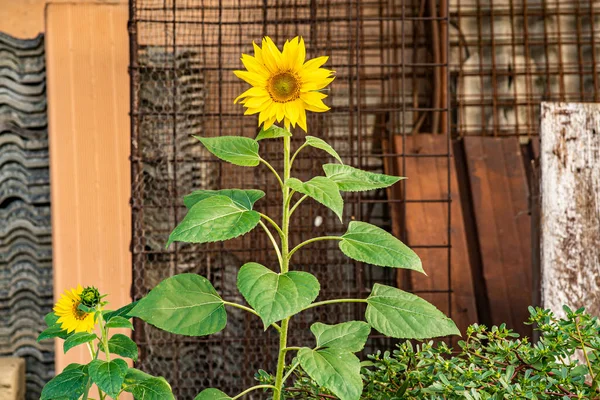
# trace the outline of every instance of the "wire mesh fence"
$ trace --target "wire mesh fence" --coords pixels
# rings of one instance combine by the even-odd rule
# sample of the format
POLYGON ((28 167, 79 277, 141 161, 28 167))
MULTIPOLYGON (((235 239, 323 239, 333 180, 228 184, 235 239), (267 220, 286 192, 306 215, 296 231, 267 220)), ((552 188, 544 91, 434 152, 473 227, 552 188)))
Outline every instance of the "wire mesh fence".
POLYGON ((453 91, 456 102, 456 132, 460 135, 508 135, 531 136, 538 135, 540 101, 598 102, 600 95, 599 87, 600 17, 598 13, 600 0, 575 0, 571 1, 549 0, 452 0, 450 6, 451 63, 453 91))
MULTIPOLYGON (((257 231, 230 242, 199 245, 177 244, 164 248, 169 233, 185 214, 182 197, 196 189, 241 188, 262 188, 268 196, 258 205, 261 211, 277 219, 281 200, 277 183, 264 167, 242 168, 224 164, 210 155, 191 135, 211 136, 230 135, 256 136, 256 119, 243 116, 243 109, 232 100, 246 88, 231 72, 241 67, 240 54, 252 52, 252 43, 267 35, 280 45, 287 39, 301 34, 307 43, 307 57, 330 56, 327 67, 337 72, 328 97, 331 112, 308 116, 308 133, 328 141, 349 165, 377 172, 405 169, 404 159, 429 157, 447 170, 450 165, 448 67, 447 4, 443 1, 357 0, 306 1, 296 0, 132 0, 131 5, 132 144, 134 299, 141 297, 163 279, 176 273, 191 272, 206 276, 227 301, 244 302, 236 290, 237 271, 244 262, 254 261, 273 266, 276 261, 267 238, 257 231), (448 143, 441 149, 429 151, 400 150, 392 144, 415 132, 436 133, 448 143)), ((193 398, 201 387, 219 387, 233 394, 250 385, 257 368, 273 369, 276 361, 277 336, 263 329, 260 320, 239 310, 228 310, 228 326, 223 332, 204 338, 173 336, 139 322, 134 335, 141 348, 139 368, 167 377, 179 399, 193 398)), ((334 244, 323 241, 314 244, 295 260, 294 269, 311 271, 321 282, 320 300, 341 297, 366 297, 373 282, 397 285, 396 271, 356 263, 345 258, 334 244)), ((406 239, 406 232, 399 223, 407 203, 449 208, 448 183, 442 198, 407 197, 407 191, 352 193, 345 197, 345 222, 356 218, 381 226, 406 239)), ((315 203, 305 202, 302 211, 295 214, 290 238, 294 244, 317 235, 342 234, 346 229, 328 210, 315 203)), ((291 345, 309 344, 309 323, 316 321, 331 323, 363 318, 363 307, 349 304, 309 310, 293 321, 291 345)), ((328 156, 316 149, 301 153, 296 162, 294 174, 302 180, 322 173, 320 166, 328 156)), ((435 267, 446 276, 441 288, 415 288, 405 279, 403 287, 419 292, 431 292, 442 296, 438 302, 446 313, 450 313, 450 256, 446 263, 435 267)), ((430 248, 450 253, 449 212, 435 242, 421 241, 416 250, 430 248)), ((261 141, 261 156, 281 169, 282 157, 278 142, 261 141)), ((391 343, 374 334, 366 351, 391 347, 391 343)), ((303 141, 303 134, 295 134, 291 145, 297 148, 303 141)))

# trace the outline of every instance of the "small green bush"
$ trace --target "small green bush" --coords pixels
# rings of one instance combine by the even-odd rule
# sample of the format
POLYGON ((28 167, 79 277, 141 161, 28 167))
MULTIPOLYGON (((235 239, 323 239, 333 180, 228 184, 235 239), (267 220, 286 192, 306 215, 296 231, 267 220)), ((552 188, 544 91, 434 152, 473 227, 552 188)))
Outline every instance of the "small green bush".
MULTIPOLYGON (((482 325, 473 325, 468 328, 464 341, 458 342, 458 350, 454 351, 443 342, 426 342, 415 344, 408 341, 401 344, 392 352, 378 352, 362 363, 362 374, 364 389, 361 399, 377 400, 404 399, 566 399, 600 399, 599 385, 600 381, 600 324, 597 318, 585 313, 584 308, 574 311, 564 306, 566 317, 558 318, 549 310, 530 308, 530 324, 534 324, 540 335, 539 341, 534 344, 503 326, 489 328, 482 325)), ((301 370, 296 370, 294 383, 285 389, 287 399, 337 399, 330 392, 316 384, 301 370)), ((257 375, 258 381, 269 382, 273 378, 261 370, 257 375)))

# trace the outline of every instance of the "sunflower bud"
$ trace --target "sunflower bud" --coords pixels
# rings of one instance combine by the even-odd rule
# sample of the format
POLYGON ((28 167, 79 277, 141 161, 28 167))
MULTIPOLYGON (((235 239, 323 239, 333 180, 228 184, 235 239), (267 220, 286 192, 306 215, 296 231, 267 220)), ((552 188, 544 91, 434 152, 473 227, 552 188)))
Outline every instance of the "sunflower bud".
POLYGON ((101 297, 99 291, 94 287, 90 286, 83 289, 81 296, 81 304, 87 307, 92 308, 96 307, 100 303, 101 297))

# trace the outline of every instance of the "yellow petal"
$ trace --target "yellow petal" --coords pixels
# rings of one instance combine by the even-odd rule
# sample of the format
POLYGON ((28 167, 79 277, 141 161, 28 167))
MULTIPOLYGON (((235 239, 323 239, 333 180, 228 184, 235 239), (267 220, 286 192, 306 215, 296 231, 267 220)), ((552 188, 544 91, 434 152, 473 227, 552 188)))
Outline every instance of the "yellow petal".
POLYGON ((329 85, 335 78, 331 77, 332 78, 328 78, 321 81, 317 81, 303 82, 303 83, 300 90, 302 92, 309 92, 322 89, 329 85))
POLYGON ((269 96, 268 93, 265 88, 261 87, 252 87, 244 92, 234 100, 234 104, 241 100, 242 99, 248 97, 262 97, 269 96))
POLYGON ((306 113, 304 106, 300 111, 298 121, 298 125, 306 132, 307 132, 306 113))
POLYGON ((279 123, 284 118, 285 114, 285 108, 283 104, 281 103, 275 103, 277 108, 276 109, 277 114, 276 115, 276 119, 279 123))
POLYGON ((275 73, 279 71, 279 66, 281 58, 281 54, 279 50, 272 41, 269 37, 264 37, 262 44, 262 54, 264 63, 271 73, 275 73))
POLYGON ((330 109, 321 101, 328 96, 319 92, 309 92, 300 94, 300 99, 310 106, 314 108, 322 109, 325 111, 330 109))
POLYGON ((295 125, 299 117, 299 110, 300 108, 304 108, 301 99, 297 104, 297 101, 296 101, 285 103, 285 114, 292 124, 295 125))
POLYGON ((258 62, 255 58, 251 56, 246 54, 242 54, 241 60, 244 65, 248 71, 252 72, 265 77, 268 77, 269 73, 267 69, 263 64, 258 62))
MULTIPOLYGON (((271 127, 274 123, 275 122, 275 118, 271 118, 264 122, 263 129, 265 129, 265 130, 271 127)), ((260 124, 259 125, 260 127, 260 124)))
POLYGON ((254 86, 260 86, 264 87, 266 85, 267 79, 260 75, 249 71, 244 71, 236 70, 232 72, 239 78, 254 86))
POLYGON ((318 68, 327 62, 327 61, 329 57, 327 56, 321 56, 323 57, 319 57, 312 59, 309 60, 304 63, 303 68, 305 70, 313 70, 318 68))
POLYGON ((306 50, 304 41, 302 37, 299 38, 299 39, 297 55, 296 62, 296 68, 301 68, 304 63, 306 55, 306 50))

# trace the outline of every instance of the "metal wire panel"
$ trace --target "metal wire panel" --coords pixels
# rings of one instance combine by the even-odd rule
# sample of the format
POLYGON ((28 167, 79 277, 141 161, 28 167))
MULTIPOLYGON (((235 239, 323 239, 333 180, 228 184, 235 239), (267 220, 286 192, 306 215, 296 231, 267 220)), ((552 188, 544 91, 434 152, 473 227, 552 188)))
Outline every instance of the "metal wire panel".
POLYGON ((452 0, 450 5, 451 21, 452 54, 451 61, 454 78, 457 112, 457 131, 459 135, 538 135, 540 101, 598 101, 600 96, 599 80, 600 68, 600 0, 452 0))
MULTIPOLYGON (((167 276, 190 271, 207 277, 227 301, 244 302, 236 290, 237 271, 244 262, 255 261, 274 268, 277 260, 266 237, 259 230, 230 242, 199 245, 177 244, 164 248, 169 233, 186 213, 181 198, 196 189, 241 188, 261 188, 268 194, 256 207, 275 218, 280 218, 281 194, 276 181, 265 167, 241 168, 220 162, 206 151, 191 135, 213 136, 228 135, 256 136, 256 119, 243 116, 243 109, 232 100, 247 87, 231 73, 241 67, 240 54, 252 52, 252 43, 269 34, 280 46, 285 39, 302 34, 307 44, 307 56, 329 55, 327 66, 337 72, 328 98, 331 112, 308 116, 308 133, 328 141, 349 165, 382 173, 386 162, 397 157, 435 157, 450 163, 449 148, 437 154, 398 152, 389 146, 393 135, 405 135, 422 130, 449 133, 447 75, 447 40, 435 42, 435 52, 424 30, 432 25, 447 37, 447 15, 445 3, 413 1, 389 0, 342 1, 260 0, 135 0, 131 2, 132 143, 134 299, 140 298, 167 276)), ((193 338, 169 335, 141 322, 134 333, 141 350, 139 367, 155 374, 164 375, 173 386, 179 399, 192 399, 202 387, 219 387, 233 395, 251 384, 257 368, 275 369, 278 336, 264 331, 259 319, 236 309, 228 311, 228 325, 224 331, 206 338, 193 338)), ((311 271, 321 282, 320 299, 367 296, 374 282, 396 285, 396 271, 352 262, 340 253, 335 243, 317 242, 293 260, 292 269, 311 271)), ((353 193, 346 196, 345 222, 358 218, 391 230, 390 201, 401 206, 406 201, 402 194, 392 199, 384 189, 364 194, 353 193)), ((292 221, 291 240, 295 244, 314 236, 340 234, 347 229, 326 208, 307 200, 292 221)), ((312 309, 293 320, 291 345, 311 344, 309 327, 314 320, 330 323, 363 318, 364 307, 351 304, 312 309)), ((323 174, 320 165, 329 160, 327 154, 315 149, 301 153, 296 162, 294 175, 303 180, 323 174)), ((281 143, 261 140, 261 156, 282 168, 281 143)), ((374 336, 368 349, 390 347, 390 343, 374 336)), ((291 141, 294 148, 302 144, 304 135, 298 132, 291 141)), ((449 198, 437 199, 409 199, 413 202, 435 201, 449 204, 449 198)), ((450 239, 430 246, 450 249, 450 239)), ((449 225, 438 227, 447 235, 449 231, 449 225)))

